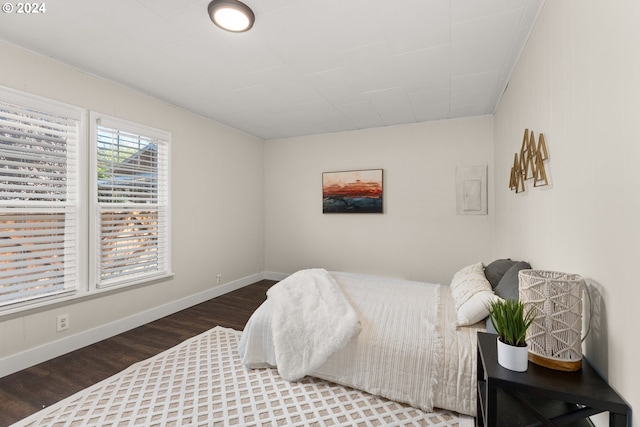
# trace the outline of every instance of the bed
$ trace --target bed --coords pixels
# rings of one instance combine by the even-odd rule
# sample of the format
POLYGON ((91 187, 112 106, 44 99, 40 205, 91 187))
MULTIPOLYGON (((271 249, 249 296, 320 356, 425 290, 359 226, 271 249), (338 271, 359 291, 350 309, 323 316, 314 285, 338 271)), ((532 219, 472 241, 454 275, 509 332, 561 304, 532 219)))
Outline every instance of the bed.
POLYGON ((486 304, 497 296, 481 262, 463 268, 455 274, 449 286, 385 277, 312 269, 299 271, 270 288, 267 300, 251 315, 237 348, 243 363, 248 368, 277 368, 283 378, 294 381, 309 375, 408 404, 428 412, 436 408, 446 409, 473 416, 476 412, 476 332, 485 330, 486 304))

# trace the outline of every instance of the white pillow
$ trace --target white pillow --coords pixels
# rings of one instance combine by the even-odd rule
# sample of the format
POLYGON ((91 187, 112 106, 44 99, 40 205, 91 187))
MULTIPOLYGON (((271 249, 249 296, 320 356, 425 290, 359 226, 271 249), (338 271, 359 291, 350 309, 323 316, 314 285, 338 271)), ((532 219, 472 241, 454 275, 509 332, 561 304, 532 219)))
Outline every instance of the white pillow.
POLYGON ((455 305, 456 310, 476 293, 485 290, 492 290, 491 286, 484 274, 484 268, 481 262, 463 268, 454 275, 450 286, 455 305))
POLYGON ((467 326, 479 322, 488 316, 489 312, 487 306, 492 301, 499 298, 494 294, 490 283, 486 278, 484 274, 484 267, 482 263, 477 263, 465 267, 455 274, 450 285, 455 308, 457 313, 457 322, 458 326, 467 326))
POLYGON ((457 310, 457 326, 465 326, 472 325, 488 317, 489 311, 487 307, 492 301, 501 299, 491 291, 480 291, 472 296, 472 297, 457 310))

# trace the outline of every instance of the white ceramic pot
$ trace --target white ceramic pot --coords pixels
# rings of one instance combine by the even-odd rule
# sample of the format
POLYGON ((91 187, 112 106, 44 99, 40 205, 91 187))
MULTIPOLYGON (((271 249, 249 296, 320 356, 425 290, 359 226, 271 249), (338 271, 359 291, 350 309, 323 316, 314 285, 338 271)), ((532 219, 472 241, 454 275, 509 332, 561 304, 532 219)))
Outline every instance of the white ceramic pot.
POLYGON ((497 337, 497 343, 498 363, 502 366, 510 370, 518 372, 525 372, 528 367, 528 354, 529 344, 525 347, 520 347, 509 345, 504 343, 497 337))

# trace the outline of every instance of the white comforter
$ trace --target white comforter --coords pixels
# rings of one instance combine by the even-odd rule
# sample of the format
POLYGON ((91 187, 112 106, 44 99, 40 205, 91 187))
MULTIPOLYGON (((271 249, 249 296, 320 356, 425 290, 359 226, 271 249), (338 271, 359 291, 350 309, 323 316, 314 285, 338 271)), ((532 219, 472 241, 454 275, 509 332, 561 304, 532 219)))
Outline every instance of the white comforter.
MULTIPOLYGON (((347 273, 331 273, 358 315, 363 330, 344 347, 333 354, 311 375, 409 404, 427 411, 437 407, 471 415, 476 413, 476 391, 475 380, 476 358, 476 331, 482 328, 481 324, 457 329, 455 311, 449 287, 431 284, 347 273)), ((246 326, 238 349, 245 365, 253 368, 277 366, 272 334, 273 301, 267 300, 253 315, 246 326)))

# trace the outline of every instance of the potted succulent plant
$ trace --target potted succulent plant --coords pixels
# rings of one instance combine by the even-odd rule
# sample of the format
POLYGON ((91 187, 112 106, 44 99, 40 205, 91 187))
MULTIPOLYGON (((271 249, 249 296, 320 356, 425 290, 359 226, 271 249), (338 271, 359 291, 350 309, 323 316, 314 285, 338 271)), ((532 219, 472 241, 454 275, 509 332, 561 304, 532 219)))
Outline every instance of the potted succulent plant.
POLYGON ((523 372, 527 370, 528 364, 528 345, 526 341, 526 331, 535 319, 535 311, 532 306, 527 309, 522 301, 511 299, 498 299, 491 302, 488 307, 490 320, 498 335, 497 343, 498 353, 498 362, 501 366, 514 371, 523 372))

